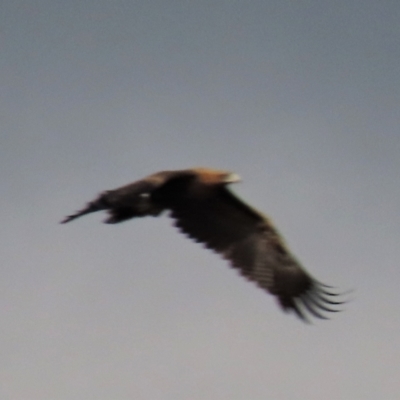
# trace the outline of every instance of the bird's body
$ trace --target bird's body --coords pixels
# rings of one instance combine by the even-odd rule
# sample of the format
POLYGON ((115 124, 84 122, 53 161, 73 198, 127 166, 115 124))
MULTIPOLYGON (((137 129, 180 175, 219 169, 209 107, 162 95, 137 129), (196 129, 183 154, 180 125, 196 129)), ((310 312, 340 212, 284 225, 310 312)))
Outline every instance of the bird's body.
POLYGON ((329 287, 315 280, 298 262, 290 252, 281 236, 268 218, 244 203, 228 190, 225 185, 239 181, 239 177, 229 172, 202 168, 193 168, 184 170, 162 171, 117 189, 104 192, 80 211, 66 218, 61 222, 66 223, 86 214, 107 209, 109 216, 105 223, 118 223, 135 217, 158 216, 164 211, 168 211, 179 229, 192 239, 203 244, 221 255, 245 277, 275 296, 284 311, 294 311, 302 320, 307 320, 307 312, 319 318, 326 318, 320 311, 338 311, 331 307, 342 303, 331 299, 337 294, 331 292, 329 287))

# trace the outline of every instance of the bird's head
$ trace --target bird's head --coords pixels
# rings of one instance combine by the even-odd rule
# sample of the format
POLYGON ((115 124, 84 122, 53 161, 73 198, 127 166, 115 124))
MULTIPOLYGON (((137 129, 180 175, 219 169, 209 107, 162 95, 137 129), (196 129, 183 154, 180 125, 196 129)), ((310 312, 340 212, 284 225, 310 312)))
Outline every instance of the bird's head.
POLYGON ((223 185, 235 183, 241 181, 240 176, 235 173, 228 171, 217 170, 205 168, 195 168, 197 178, 202 184, 209 185, 223 185))
POLYGON ((225 173, 222 179, 223 183, 227 184, 236 183, 241 181, 241 177, 238 174, 230 172, 226 172, 228 173, 225 173))

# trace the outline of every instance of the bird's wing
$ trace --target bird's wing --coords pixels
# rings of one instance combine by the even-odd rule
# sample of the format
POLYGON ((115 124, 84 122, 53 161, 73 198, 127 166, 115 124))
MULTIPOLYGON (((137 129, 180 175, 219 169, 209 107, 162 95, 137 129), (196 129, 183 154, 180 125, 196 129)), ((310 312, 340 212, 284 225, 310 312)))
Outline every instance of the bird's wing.
POLYGON ((151 193, 159 188, 169 181, 185 175, 185 171, 161 171, 145 178, 115 189, 102 192, 99 196, 92 201, 86 204, 84 208, 64 218, 61 222, 66 223, 76 219, 87 214, 103 210, 107 210, 110 216, 104 221, 107 223, 117 223, 125 221, 132 218, 150 215, 157 215, 164 210, 153 202, 150 197, 151 193))
POLYGON ((329 287, 318 282, 302 267, 290 253, 280 235, 271 222, 264 216, 245 204, 225 188, 218 188, 213 195, 205 198, 192 197, 188 196, 171 205, 171 217, 175 219, 175 224, 181 231, 194 240, 201 243, 220 254, 229 261, 233 267, 239 270, 241 274, 275 296, 284 310, 293 310, 302 320, 307 320, 307 312, 319 318, 326 318, 321 312, 338 311, 331 307, 342 303, 331 299, 337 294, 330 292, 329 287))

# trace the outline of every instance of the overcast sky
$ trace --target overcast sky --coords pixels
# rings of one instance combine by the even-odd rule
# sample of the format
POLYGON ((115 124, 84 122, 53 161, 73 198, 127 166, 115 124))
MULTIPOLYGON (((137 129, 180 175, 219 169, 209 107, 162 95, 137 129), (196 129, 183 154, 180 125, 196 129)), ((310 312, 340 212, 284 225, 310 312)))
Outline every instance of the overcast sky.
POLYGON ((0 305, 0 398, 6 400, 208 400, 309 399, 354 400, 398 399, 400 391, 400 249, 399 245, 400 163, 400 2, 385 0, 301 1, 268 0, 137 0, 115 1, 3 0, 0 15, 0 116, 0 175, 2 202, 0 305), (65 226, 57 223, 99 193, 164 169, 184 168, 204 166, 233 170, 244 179, 231 190, 273 218, 299 260, 315 277, 342 290, 355 289, 350 303, 330 320, 307 325, 280 310, 273 298, 244 280, 221 259, 176 232, 167 217, 142 219, 114 226, 101 224, 104 215, 95 214, 65 226))

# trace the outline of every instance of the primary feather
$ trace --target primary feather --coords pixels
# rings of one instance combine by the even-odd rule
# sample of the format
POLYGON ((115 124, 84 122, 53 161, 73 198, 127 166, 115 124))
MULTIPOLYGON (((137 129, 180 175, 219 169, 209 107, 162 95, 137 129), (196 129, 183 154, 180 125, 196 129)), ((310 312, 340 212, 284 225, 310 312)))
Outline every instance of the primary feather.
POLYGON ((310 314, 318 318, 327 319, 323 312, 337 312, 336 306, 343 303, 332 299, 338 295, 329 290, 327 286, 318 282, 304 269, 289 251, 282 237, 268 218, 241 201, 227 188, 227 184, 239 181, 238 176, 229 172, 202 168, 195 168, 183 170, 158 172, 138 181, 114 190, 106 191, 80 211, 65 218, 61 223, 66 223, 86 214, 107 209, 109 216, 105 223, 117 223, 133 218, 151 215, 156 216, 167 210, 175 221, 176 227, 193 240, 202 243, 222 256, 245 277, 276 297, 283 310, 293 312, 305 322, 310 314))

